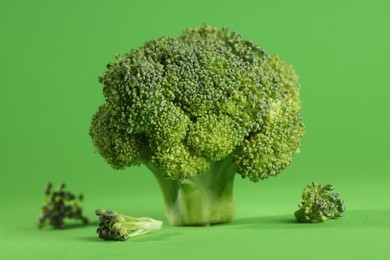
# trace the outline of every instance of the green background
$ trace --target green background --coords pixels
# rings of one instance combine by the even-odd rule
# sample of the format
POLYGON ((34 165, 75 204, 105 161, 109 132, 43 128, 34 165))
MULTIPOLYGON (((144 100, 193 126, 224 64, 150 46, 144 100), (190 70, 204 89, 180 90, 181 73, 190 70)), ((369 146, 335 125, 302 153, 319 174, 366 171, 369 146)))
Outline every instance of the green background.
POLYGON ((390 1, 247 1, 146 1, 0 1, 0 216, 0 259, 83 259, 123 258, 142 259, 343 259, 389 259, 390 225, 389 148, 390 42, 390 1), (301 152, 282 175, 255 184, 237 177, 235 185, 236 220, 230 224, 207 227, 171 227, 165 224, 162 231, 124 242, 106 242, 97 239, 95 208, 110 208, 133 216, 149 216, 166 221, 159 188, 151 173, 143 167, 117 172, 110 168, 94 150, 88 134, 91 117, 103 101, 102 86, 96 81, 116 52, 122 54, 150 39, 164 35, 175 36, 188 26, 201 26, 204 22, 217 26, 225 26, 260 45, 269 53, 276 53, 293 65, 300 76, 303 113, 306 130, 301 152), (38 230, 35 225, 43 200, 43 191, 48 181, 66 183, 70 191, 85 193, 84 211, 93 223, 86 227, 71 226, 68 230, 38 230), (347 210, 344 218, 319 224, 295 224, 292 214, 297 208, 303 188, 313 179, 323 184, 332 183, 345 200, 347 210))

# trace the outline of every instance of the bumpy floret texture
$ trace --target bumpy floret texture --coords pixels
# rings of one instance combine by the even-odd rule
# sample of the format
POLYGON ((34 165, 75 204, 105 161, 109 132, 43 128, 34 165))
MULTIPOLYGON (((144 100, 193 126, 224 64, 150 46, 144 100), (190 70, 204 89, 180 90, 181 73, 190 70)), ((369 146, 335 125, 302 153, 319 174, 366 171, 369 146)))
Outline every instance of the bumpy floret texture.
POLYGON ((304 222, 309 222, 314 223, 319 222, 323 222, 329 219, 333 219, 342 216, 345 210, 344 202, 338 193, 332 193, 334 186, 332 185, 320 185, 313 181, 304 190, 302 196, 302 202, 298 205, 300 209, 295 212, 295 216, 297 221, 304 222))
POLYGON ((107 70, 99 79, 104 86, 103 90, 106 101, 94 116, 90 132, 96 148, 114 168, 119 169, 143 163, 155 165, 162 175, 172 179, 180 179, 198 175, 206 172, 211 162, 221 160, 234 153, 237 172, 253 181, 257 181, 278 174, 290 163, 293 156, 298 151, 304 130, 300 115, 299 84, 293 69, 277 56, 269 56, 258 46, 247 40, 242 40, 238 33, 230 33, 224 28, 220 29, 205 25, 200 28, 189 28, 177 37, 164 37, 144 43, 145 45, 122 56, 117 55, 115 61, 107 65, 107 70))

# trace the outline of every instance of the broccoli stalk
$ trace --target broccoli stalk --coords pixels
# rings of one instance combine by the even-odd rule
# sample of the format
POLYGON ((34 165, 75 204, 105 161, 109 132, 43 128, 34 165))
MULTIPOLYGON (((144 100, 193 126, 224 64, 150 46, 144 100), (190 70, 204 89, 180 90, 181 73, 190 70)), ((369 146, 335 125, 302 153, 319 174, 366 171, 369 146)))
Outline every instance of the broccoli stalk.
POLYGON ((231 156, 223 160, 212 163, 206 173, 202 175, 191 177, 181 180, 171 180, 161 176, 158 169, 148 164, 149 169, 153 172, 157 179, 161 188, 164 197, 167 217, 170 224, 175 226, 188 225, 206 225, 229 222, 233 219, 234 214, 233 191, 233 183, 235 175, 235 171, 233 167, 232 158, 231 156))
POLYGON ((93 117, 90 132, 94 144, 97 150, 115 170, 144 164, 155 174, 163 192, 169 220, 172 225, 205 225, 231 221, 233 217, 232 187, 235 173, 254 182, 278 175, 288 166, 299 149, 304 130, 301 115, 298 78, 293 69, 276 55, 269 55, 260 47, 247 40, 242 40, 240 34, 205 25, 201 28, 189 28, 177 37, 164 37, 146 42, 144 46, 133 50, 123 56, 117 55, 115 60, 107 65, 107 71, 98 79, 103 85, 104 102, 93 117))

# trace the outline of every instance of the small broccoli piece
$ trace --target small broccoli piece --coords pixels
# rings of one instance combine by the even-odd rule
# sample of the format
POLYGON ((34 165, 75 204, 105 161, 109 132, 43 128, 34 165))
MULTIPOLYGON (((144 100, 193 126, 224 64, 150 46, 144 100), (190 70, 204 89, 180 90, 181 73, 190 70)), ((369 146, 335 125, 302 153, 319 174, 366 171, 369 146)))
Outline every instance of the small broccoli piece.
POLYGON ((106 240, 116 240, 123 241, 133 237, 139 236, 156 230, 160 230, 162 225, 162 221, 157 220, 147 217, 131 217, 123 215, 115 211, 110 210, 96 209, 96 215, 99 216, 99 227, 97 231, 99 238, 106 240))
POLYGON ((52 184, 49 182, 46 188, 45 193, 46 204, 42 208, 42 214, 38 220, 38 227, 43 228, 47 222, 56 229, 60 229, 66 227, 64 220, 65 218, 76 219, 81 220, 83 224, 87 224, 88 220, 82 213, 81 203, 83 199, 82 193, 77 196, 71 193, 64 190, 65 184, 61 183, 57 190, 52 191, 52 184))
POLYGON ((146 165, 156 177, 161 187, 165 202, 169 222, 173 225, 206 225, 232 221, 234 212, 232 189, 235 175, 257 182, 279 174, 291 163, 294 156, 298 153, 304 132, 299 95, 300 84, 293 68, 276 55, 269 55, 259 46, 226 29, 205 25, 200 28, 189 28, 177 37, 163 37, 148 41, 142 46, 122 55, 117 55, 115 60, 107 65, 107 69, 99 79, 105 100, 91 120, 90 135, 96 149, 114 169, 124 169, 131 166, 146 165))
POLYGON ((322 186, 313 181, 313 182, 306 187, 303 192, 302 197, 303 200, 298 206, 300 209, 295 212, 295 218, 300 222, 309 222, 314 223, 319 222, 323 222, 329 219, 333 219, 339 217, 341 217, 345 210, 344 202, 338 193, 330 193, 334 189, 333 185, 328 185, 322 186))

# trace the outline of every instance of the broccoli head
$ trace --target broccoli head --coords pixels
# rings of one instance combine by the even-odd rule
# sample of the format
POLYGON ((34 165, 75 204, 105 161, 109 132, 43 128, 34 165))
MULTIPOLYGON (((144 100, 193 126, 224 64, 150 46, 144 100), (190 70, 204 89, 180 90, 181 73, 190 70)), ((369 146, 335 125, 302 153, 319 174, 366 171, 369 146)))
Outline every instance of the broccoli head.
POLYGON ((99 79, 103 86, 105 102, 93 117, 90 134, 97 150, 113 168, 118 169, 144 164, 155 174, 163 191, 170 223, 176 225, 202 225, 230 221, 233 215, 232 192, 233 177, 236 173, 254 182, 279 174, 290 164, 294 154, 298 153, 304 128, 301 118, 298 78, 293 69, 276 55, 268 55, 262 48, 234 32, 205 25, 200 28, 188 28, 179 37, 163 37, 146 42, 142 47, 135 49, 124 55, 117 55, 116 60, 106 65, 107 69, 99 79))

